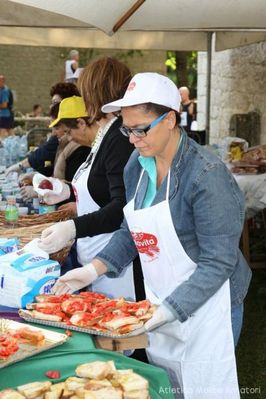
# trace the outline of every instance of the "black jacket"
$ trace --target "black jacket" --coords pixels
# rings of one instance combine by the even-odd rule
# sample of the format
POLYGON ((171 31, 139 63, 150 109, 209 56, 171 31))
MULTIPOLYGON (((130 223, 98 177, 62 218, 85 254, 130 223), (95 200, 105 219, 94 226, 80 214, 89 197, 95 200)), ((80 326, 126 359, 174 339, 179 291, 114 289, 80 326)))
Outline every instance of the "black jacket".
POLYGON ((80 238, 88 236, 94 236, 99 234, 112 232, 118 229, 123 219, 123 208, 126 203, 125 190, 123 180, 123 170, 134 148, 129 142, 128 138, 123 136, 119 129, 122 123, 122 119, 118 118, 109 129, 103 140, 95 158, 90 174, 87 187, 93 199, 101 208, 97 211, 81 216, 74 219, 77 234, 76 237, 80 238))

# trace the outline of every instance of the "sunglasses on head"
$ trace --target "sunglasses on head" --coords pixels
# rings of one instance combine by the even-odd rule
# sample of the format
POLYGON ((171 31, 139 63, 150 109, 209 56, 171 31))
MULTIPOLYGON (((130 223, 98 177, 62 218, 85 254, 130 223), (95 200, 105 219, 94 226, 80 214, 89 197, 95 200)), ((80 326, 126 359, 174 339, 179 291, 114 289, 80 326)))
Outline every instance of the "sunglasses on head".
POLYGON ((148 136, 147 135, 148 131, 154 127, 162 121, 168 113, 169 112, 166 112, 156 119, 150 123, 147 127, 141 128, 129 128, 125 126, 122 125, 120 128, 121 133, 125 136, 130 138, 130 134, 134 134, 133 135, 140 138, 148 136))

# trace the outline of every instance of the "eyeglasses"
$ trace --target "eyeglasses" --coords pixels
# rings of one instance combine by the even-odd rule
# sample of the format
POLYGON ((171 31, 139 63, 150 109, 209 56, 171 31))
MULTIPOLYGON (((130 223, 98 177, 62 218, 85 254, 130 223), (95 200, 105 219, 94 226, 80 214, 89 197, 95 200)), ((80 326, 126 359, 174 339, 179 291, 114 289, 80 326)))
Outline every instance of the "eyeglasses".
POLYGON ((129 128, 125 126, 121 126, 120 129, 121 133, 125 136, 130 138, 130 134, 134 134, 133 135, 140 138, 148 136, 147 135, 148 131, 154 127, 162 121, 168 113, 169 112, 167 112, 162 115, 149 124, 147 127, 143 128, 129 128))

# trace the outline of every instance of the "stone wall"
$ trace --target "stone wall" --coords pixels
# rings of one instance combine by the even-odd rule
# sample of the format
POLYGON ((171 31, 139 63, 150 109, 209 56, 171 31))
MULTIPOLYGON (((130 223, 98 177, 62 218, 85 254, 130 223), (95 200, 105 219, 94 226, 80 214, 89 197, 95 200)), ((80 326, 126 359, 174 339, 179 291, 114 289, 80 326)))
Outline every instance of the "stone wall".
MULTIPOLYGON (((27 46, 18 46, 0 45, 0 74, 5 75, 7 84, 13 91, 15 96, 14 109, 24 114, 32 111, 33 104, 40 103, 43 107, 47 114, 50 102, 49 91, 51 86, 63 79, 64 73, 64 62, 67 58, 70 48, 35 47, 27 46)), ((145 71, 155 71, 161 73, 165 73, 166 69, 165 65, 166 51, 127 51, 109 50, 87 49, 81 48, 80 50, 80 66, 84 66, 90 61, 104 55, 116 57, 127 64, 130 68, 133 74, 145 71)))
MULTIPOLYGON (((261 117, 261 128, 260 143, 266 143, 266 42, 262 42, 235 49, 218 52, 213 52, 212 65, 211 88, 211 109, 210 132, 210 143, 218 142, 220 138, 229 135, 229 125, 232 114, 241 113, 246 113, 254 111, 258 112, 261 117)), ((206 102, 206 74, 207 56, 205 51, 198 53, 198 122, 200 130, 205 128, 206 102)))

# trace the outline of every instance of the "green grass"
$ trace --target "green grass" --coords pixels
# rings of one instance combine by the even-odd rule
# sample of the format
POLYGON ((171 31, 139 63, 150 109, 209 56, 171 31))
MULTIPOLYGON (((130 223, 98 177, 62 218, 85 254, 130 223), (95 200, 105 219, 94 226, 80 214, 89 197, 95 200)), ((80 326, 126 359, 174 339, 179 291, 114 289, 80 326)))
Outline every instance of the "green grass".
POLYGON ((245 303, 244 323, 236 354, 240 389, 242 399, 252 398, 253 399, 266 399, 266 269, 257 270, 253 270, 253 276, 251 284, 245 303))

